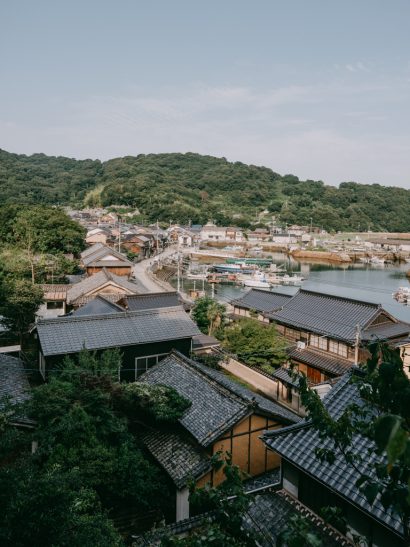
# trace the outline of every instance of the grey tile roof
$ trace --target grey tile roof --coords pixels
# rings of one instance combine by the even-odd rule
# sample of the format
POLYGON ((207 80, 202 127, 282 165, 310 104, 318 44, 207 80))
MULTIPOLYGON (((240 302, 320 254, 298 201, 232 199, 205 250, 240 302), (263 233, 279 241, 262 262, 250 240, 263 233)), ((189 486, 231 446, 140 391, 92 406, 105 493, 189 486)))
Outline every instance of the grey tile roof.
POLYGON ((132 311, 166 307, 172 307, 180 305, 179 294, 175 291, 171 292, 164 292, 141 294, 129 296, 126 297, 126 304, 128 309, 132 311))
POLYGON ((327 525, 313 513, 291 498, 283 491, 277 491, 267 490, 252 496, 251 501, 243 517, 243 525, 245 529, 251 530, 258 535, 258 544, 261 547, 271 547, 277 544, 280 533, 288 529, 290 517, 297 514, 301 514, 309 521, 312 531, 322 540, 322 545, 327 547, 348 546, 352 544, 339 533, 327 525))
POLYGON ((288 302, 292 295, 286 295, 286 294, 267 291, 266 290, 250 289, 242 298, 233 300, 230 303, 231 305, 247 309, 251 309, 260 312, 272 312, 278 310, 288 302))
POLYGON ((363 330, 382 310, 381 305, 344 298, 301 289, 298 293, 289 300, 282 310, 269 314, 269 318, 278 323, 307 330, 322 335, 328 335, 344 341, 353 342, 355 338, 356 325, 360 325, 363 330))
POLYGON ((396 338, 410 335, 410 324, 402 322, 398 322, 396 323, 389 323, 381 324, 376 326, 372 326, 365 330, 362 334, 362 339, 371 341, 380 339, 382 340, 396 338))
POLYGON ((142 434, 142 440, 144 444, 153 456, 169 475, 179 490, 187 485, 191 479, 198 479, 212 468, 209 458, 203 449, 188 439, 182 434, 178 432, 168 431, 153 430, 142 434))
POLYGON ((105 245, 97 246, 97 244, 81 254, 82 264, 87 267, 98 264, 101 261, 107 265, 108 265, 109 260, 103 261, 104 257, 112 256, 117 258, 118 260, 113 262, 114 265, 125 265, 132 266, 132 262, 127 259, 124 255, 117 251, 105 245))
POLYGON ((10 402, 14 404, 22 403, 30 397, 30 387, 24 367, 23 363, 20 359, 4 354, 0 354, 0 409, 3 408, 2 399, 5 397, 9 398, 10 402))
POLYGON ((83 259, 94 253, 98 250, 106 246, 103 243, 99 242, 94 244, 93 245, 86 249, 81 253, 81 258, 83 259))
POLYGON ((291 359, 314 367, 332 375, 340 376, 347 372, 353 366, 352 362, 336 355, 332 355, 328 352, 324 352, 308 347, 301 349, 295 347, 288 350, 288 354, 291 359))
POLYGON ((285 383, 296 387, 299 385, 297 380, 293 380, 290 374, 288 369, 284 367, 279 367, 272 375, 273 377, 285 383))
POLYGON ((110 314, 122 312, 125 311, 120 306, 101 296, 97 294, 97 296, 84 305, 73 312, 71 316, 88 316, 110 314))
MULTIPOLYGON (((337 454, 334 464, 322 462, 318 459, 315 452, 317 448, 333 448, 332 441, 321 439, 318 431, 314 429, 309 420, 304 420, 302 423, 287 427, 279 431, 265 432, 264 439, 267 446, 300 469, 373 517, 383 523, 396 532, 401 533, 402 528, 399 516, 391 511, 386 511, 378 499, 372 506, 368 503, 365 496, 355 484, 360 475, 342 456, 337 454)), ((352 374, 357 370, 352 368, 352 371, 344 375, 330 392, 325 397, 323 401, 331 416, 336 420, 340 417, 347 406, 354 403, 362 404, 356 385, 350 381, 352 374)), ((364 470, 372 474, 372 470, 367 468, 379 460, 373 451, 368 457, 369 441, 363 437, 357 435, 354 440, 355 451, 367 456, 364 470)))
POLYGON ((199 349, 220 346, 220 341, 214 337, 203 334, 199 334, 201 335, 194 336, 193 339, 193 343, 192 347, 194 351, 199 349))
POLYGON ((128 261, 118 260, 110 260, 100 259, 102 260, 97 260, 89 263, 88 262, 87 267, 94 268, 131 268, 132 264, 132 263, 128 261))
POLYGON ((192 404, 185 412, 180 422, 196 439, 203 446, 208 446, 242 419, 254 411, 276 418, 285 423, 293 423, 299 420, 298 416, 277 404, 253 392, 228 378, 222 373, 188 359, 177 352, 174 352, 167 357, 140 377, 138 381, 146 383, 166 385, 175 389, 192 404))
POLYGON ((46 356, 67 354, 80 352, 83 347, 93 350, 150 343, 176 339, 189 338, 199 333, 197 326, 180 307, 133 312, 126 312, 96 316, 69 316, 52 319, 39 320, 36 326, 43 354, 46 356))
POLYGON ((104 269, 97 273, 70 287, 70 288, 67 292, 67 303, 70 304, 76 303, 80 299, 86 294, 96 290, 111 282, 123 289, 125 293, 133 294, 137 293, 138 287, 126 279, 122 276, 118 276, 104 269))

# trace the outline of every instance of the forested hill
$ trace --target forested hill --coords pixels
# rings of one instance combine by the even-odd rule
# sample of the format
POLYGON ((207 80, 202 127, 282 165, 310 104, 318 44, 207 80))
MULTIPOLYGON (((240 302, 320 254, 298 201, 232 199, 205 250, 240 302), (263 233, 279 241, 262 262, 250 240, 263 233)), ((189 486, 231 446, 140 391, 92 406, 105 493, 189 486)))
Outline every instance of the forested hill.
POLYGON ((190 153, 184 154, 155 154, 123 157, 104 162, 96 160, 76 160, 63 157, 49 157, 43 154, 29 156, 13 154, 0 150, 0 193, 2 202, 39 203, 81 206, 86 205, 122 205, 138 208, 144 221, 166 221, 202 223, 212 218, 219 223, 246 226, 257 218, 257 214, 266 208, 283 222, 309 224, 312 218, 313 224, 331 230, 365 229, 396 231, 410 231, 410 191, 401 188, 359 184, 351 182, 341 184, 339 188, 325 185, 322 181, 300 180, 294 175, 281 176, 268 168, 229 162, 224 159, 190 153))

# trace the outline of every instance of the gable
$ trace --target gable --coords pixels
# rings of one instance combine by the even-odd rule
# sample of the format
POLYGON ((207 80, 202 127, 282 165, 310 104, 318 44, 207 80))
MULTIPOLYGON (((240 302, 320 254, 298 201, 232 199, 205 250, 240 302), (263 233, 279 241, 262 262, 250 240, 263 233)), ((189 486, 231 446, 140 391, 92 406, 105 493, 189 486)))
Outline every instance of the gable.
POLYGON ((392 317, 388 315, 384 312, 381 312, 380 314, 371 321, 367 328, 374 326, 385 324, 391 324, 397 322, 395 321, 394 321, 392 317))

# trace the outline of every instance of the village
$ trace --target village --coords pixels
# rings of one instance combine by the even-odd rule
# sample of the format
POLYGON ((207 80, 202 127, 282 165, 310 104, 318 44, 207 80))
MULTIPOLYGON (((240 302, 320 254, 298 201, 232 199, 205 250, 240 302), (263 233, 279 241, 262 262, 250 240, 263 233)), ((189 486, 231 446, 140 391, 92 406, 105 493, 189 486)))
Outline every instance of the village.
MULTIPOLYGON (((372 537, 372 545, 404 544, 401 520, 379 502, 369 503, 355 484, 357 471, 341 460, 336 472, 329 463, 320 463, 315 454, 319 441, 305 417, 308 412, 301 398, 298 377, 303 376, 331 413, 356 401, 357 395, 349 381, 369 357, 369 343, 383 343, 400 355, 404 373, 410 378, 410 323, 396 318, 379 304, 299 288, 291 295, 250 285, 242 297, 230 301, 217 310, 204 330, 195 311, 202 301, 212 308, 214 301, 199 290, 176 290, 161 274, 164 264, 170 264, 184 252, 220 258, 249 254, 257 261, 276 246, 288 252, 321 253, 331 260, 351 260, 379 256, 386 260, 406 260, 410 253, 410 240, 374 234, 350 237, 345 234, 328 235, 312 227, 289 226, 286 231, 261 229, 251 231, 219 227, 210 222, 204 226, 135 226, 110 211, 69 211, 70 217, 86 228, 86 248, 79 257, 80 274, 68 275, 65 283, 42 283, 43 299, 24 344, 0 347, 0 394, 17 404, 30 398, 31 385, 47 382, 65 358, 79 358, 85 350, 101 358, 106 351, 121 350, 116 377, 118 382, 170 387, 191 404, 173 428, 143 427, 140 433, 147 454, 164 470, 174 491, 173 518, 181 534, 191 527, 190 485, 216 487, 225 479, 221 470, 214 469, 211 462, 220 453, 229 452, 233 464, 247 477, 246 488, 252 498, 250 509, 259 526, 268 526, 271 537, 278 533, 279 521, 261 522, 266 506, 272 513, 304 514, 327 545, 350 545, 354 536, 372 537), (249 358, 260 354, 234 352, 218 334, 221 328, 231 329, 245 320, 259 329, 273 329, 282 341, 280 357, 261 354, 267 365, 260 366, 249 358), (345 535, 319 517, 318 495, 343 508, 347 526, 345 535), (26 351, 36 354, 37 374, 27 373, 26 351)), ((22 418, 14 421, 15 428, 35 428, 35 424, 22 418)))

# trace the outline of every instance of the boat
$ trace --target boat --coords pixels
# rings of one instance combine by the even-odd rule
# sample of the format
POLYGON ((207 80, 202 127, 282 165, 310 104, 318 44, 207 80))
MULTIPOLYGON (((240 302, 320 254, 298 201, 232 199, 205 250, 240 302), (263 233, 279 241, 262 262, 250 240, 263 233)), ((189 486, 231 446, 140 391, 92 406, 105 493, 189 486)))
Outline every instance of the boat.
POLYGON ((238 264, 243 263, 247 265, 252 264, 263 266, 267 266, 272 264, 272 259, 268 258, 262 258, 247 257, 243 258, 228 258, 225 263, 232 264, 238 264))
POLYGON ((391 295, 400 303, 402 303, 406 305, 410 305, 410 287, 399 287, 397 291, 391 295))
POLYGON ((383 265, 385 264, 385 260, 382 258, 376 256, 372 256, 369 261, 370 264, 375 265, 383 265))
POLYGON ((301 285, 304 280, 304 278, 303 277, 296 274, 290 275, 286 274, 282 276, 280 276, 282 283, 288 285, 288 284, 293 285, 301 285))
POLYGON ((252 265, 248 265, 241 263, 230 264, 224 263, 226 264, 216 264, 212 266, 213 270, 217 272, 228 273, 237 273, 250 274, 254 273, 255 269, 252 265))
POLYGON ((242 282, 244 286, 249 287, 267 289, 269 290, 271 286, 264 273, 260 271, 255 271, 252 276, 248 279, 244 279, 242 282))
POLYGON ((188 279, 195 280, 206 280, 208 275, 208 273, 207 272, 199 273, 201 272, 196 273, 192 272, 187 272, 185 277, 188 279))

